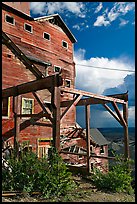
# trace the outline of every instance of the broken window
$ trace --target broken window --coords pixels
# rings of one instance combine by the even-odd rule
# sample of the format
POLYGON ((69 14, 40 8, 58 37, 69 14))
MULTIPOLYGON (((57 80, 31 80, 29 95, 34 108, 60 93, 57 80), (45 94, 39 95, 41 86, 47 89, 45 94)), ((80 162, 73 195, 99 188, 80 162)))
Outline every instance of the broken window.
POLYGON ((22 98, 22 114, 32 114, 34 111, 34 99, 26 98, 22 98))
POLYGON ((15 25, 15 20, 12 16, 6 15, 5 17, 5 21, 13 25, 15 25))
POLYGON ((62 45, 64 48, 68 48, 68 43, 66 41, 62 41, 62 45))
POLYGON ((29 32, 32 33, 32 26, 28 24, 25 23, 24 25, 24 29, 29 32))
POLYGON ((65 86, 70 88, 71 82, 71 80, 65 79, 65 86))
POLYGON ((45 32, 43 34, 44 39, 50 40, 50 34, 49 34, 45 32))
POLYGON ((101 145, 100 150, 100 154, 104 154, 104 147, 105 146, 101 145))
POLYGON ((54 66, 54 72, 58 72, 58 74, 61 70, 61 67, 57 66, 54 66))
POLYGON ((10 102, 10 98, 3 98, 2 101, 2 116, 4 116, 8 117, 9 115, 10 102))

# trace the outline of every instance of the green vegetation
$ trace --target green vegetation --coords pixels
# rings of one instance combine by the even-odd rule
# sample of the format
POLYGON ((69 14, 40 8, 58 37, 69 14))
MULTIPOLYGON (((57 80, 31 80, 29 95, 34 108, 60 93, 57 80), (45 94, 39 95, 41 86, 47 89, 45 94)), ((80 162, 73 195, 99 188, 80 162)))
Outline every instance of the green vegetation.
POLYGON ((36 191, 40 191, 45 198, 49 198, 51 197, 64 195, 69 191, 73 190, 75 186, 74 180, 73 182, 71 174, 68 170, 62 159, 54 148, 51 148, 50 154, 48 159, 44 158, 38 159, 36 155, 37 154, 31 153, 33 152, 22 153, 21 157, 19 159, 12 157, 8 160, 9 164, 12 169, 12 173, 7 170, 2 170, 2 190, 5 191, 23 191, 30 193, 36 191))
POLYGON ((134 191, 131 185, 132 179, 131 173, 132 171, 130 167, 129 169, 129 165, 131 167, 133 160, 129 160, 125 161, 124 160, 121 154, 120 156, 116 156, 116 158, 115 165, 111 166, 109 172, 105 173, 105 174, 100 171, 101 170, 96 169, 94 170, 94 174, 92 175, 92 179, 94 184, 97 188, 101 190, 105 190, 113 192, 124 192, 130 194, 132 194, 134 191))

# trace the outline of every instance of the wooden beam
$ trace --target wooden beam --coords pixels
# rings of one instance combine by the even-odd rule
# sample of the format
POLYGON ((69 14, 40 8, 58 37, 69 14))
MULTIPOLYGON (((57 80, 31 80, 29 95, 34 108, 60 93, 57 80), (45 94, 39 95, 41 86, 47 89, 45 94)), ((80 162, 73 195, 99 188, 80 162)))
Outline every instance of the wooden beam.
MULTIPOLYGON (((23 118, 26 117, 31 117, 36 119, 40 119, 39 118, 38 114, 17 114, 17 117, 23 118)), ((44 112, 42 116, 45 117, 47 117, 49 120, 48 116, 49 118, 49 114, 45 113, 44 112)))
POLYGON ((129 143, 128 128, 128 102, 125 103, 127 104, 123 104, 123 116, 126 123, 126 126, 124 126, 124 151, 125 159, 129 159, 130 158, 129 143))
POLYGON ((14 143, 15 155, 16 157, 20 156, 17 154, 19 153, 18 144, 20 129, 20 119, 21 118, 17 117, 18 112, 19 114, 21 110, 20 108, 22 107, 20 107, 21 101, 21 97, 19 96, 15 96, 17 97, 13 97, 13 109, 14 117, 13 115, 14 119, 14 143))
MULTIPOLYGON (((36 80, 22 84, 15 86, 5 89, 2 90, 2 98, 6 97, 15 96, 31 92, 40 90, 47 89, 51 88, 53 86, 52 82, 54 78, 57 74, 56 75, 52 75, 42 79, 36 80)), ((62 85, 62 79, 60 76, 58 80, 59 85, 62 85)))
POLYGON ((78 95, 71 101, 69 101, 69 104, 65 111, 62 113, 61 118, 62 119, 63 119, 65 115, 71 111, 73 107, 75 107, 77 103, 78 103, 82 96, 83 95, 78 95))
POLYGON ((123 124, 119 118, 117 116, 106 104, 102 104, 111 115, 123 126, 123 124))
POLYGON ((40 79, 45 77, 39 70, 28 58, 16 45, 8 36, 5 32, 2 31, 2 40, 3 40, 2 42, 11 50, 14 55, 15 53, 15 57, 16 55, 20 61, 34 74, 37 79, 40 79))
POLYGON ((51 102, 53 113, 53 126, 52 130, 53 140, 53 145, 59 152, 60 150, 60 90, 58 85, 59 75, 56 75, 53 79, 52 77, 52 82, 53 86, 52 87, 51 98, 51 102))
POLYGON ((106 95, 108 97, 112 97, 124 100, 124 101, 128 101, 128 91, 125 93, 120 94, 106 95))
POLYGON ((117 105, 116 102, 113 101, 112 104, 119 118, 123 125, 124 126, 126 127, 127 125, 124 119, 121 114, 117 105))
POLYGON ((87 149, 87 170, 89 174, 91 171, 90 155, 90 105, 86 105, 85 108, 86 123, 86 135, 87 149))
POLYGON ((92 94, 94 93, 84 91, 71 88, 66 88, 68 87, 62 88, 61 86, 60 90, 67 93, 75 94, 79 94, 85 96, 87 96, 91 98, 100 99, 105 101, 105 103, 108 102, 112 102, 114 101, 121 104, 125 104, 126 102, 124 100, 112 97, 102 96, 104 95, 92 94))
POLYGON ((46 112, 47 116, 43 116, 46 117, 49 119, 50 119, 51 122, 53 122, 53 118, 51 116, 52 114, 50 110, 48 108, 47 110, 44 104, 40 99, 40 97, 34 92, 32 92, 32 93, 40 105, 44 112, 46 112))

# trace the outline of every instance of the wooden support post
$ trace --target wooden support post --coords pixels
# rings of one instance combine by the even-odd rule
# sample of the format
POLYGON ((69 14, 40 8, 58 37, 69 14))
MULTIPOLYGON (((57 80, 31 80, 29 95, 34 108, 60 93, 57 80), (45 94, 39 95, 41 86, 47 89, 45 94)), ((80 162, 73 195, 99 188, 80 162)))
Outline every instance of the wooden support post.
POLYGON ((122 126, 124 127, 124 148, 125 146, 124 153, 126 161, 128 158, 129 160, 130 155, 129 150, 129 144, 128 129, 128 102, 125 103, 127 104, 123 104, 123 116, 126 123, 126 126, 122 126))
POLYGON ((18 157, 18 151, 19 151, 18 147, 18 143, 20 128, 20 119, 17 115, 19 112, 20 114, 20 107, 21 103, 20 98, 21 100, 20 96, 19 96, 14 97, 13 95, 13 106, 14 120, 14 144, 15 156, 18 157))
POLYGON ((86 105, 85 108, 86 122, 86 134, 87 148, 87 170, 89 174, 91 171, 90 156, 90 105, 86 105))
POLYGON ((59 75, 56 75, 53 79, 53 85, 51 95, 51 102, 53 113, 53 124, 52 122, 53 126, 52 126, 53 128, 52 134, 53 136, 53 145, 59 152, 60 150, 60 97, 59 80, 59 75))

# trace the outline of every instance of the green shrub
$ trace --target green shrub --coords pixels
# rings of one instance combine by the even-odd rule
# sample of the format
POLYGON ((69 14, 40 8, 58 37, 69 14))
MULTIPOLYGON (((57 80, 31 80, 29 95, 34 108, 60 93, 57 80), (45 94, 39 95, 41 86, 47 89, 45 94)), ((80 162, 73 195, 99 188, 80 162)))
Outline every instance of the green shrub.
POLYGON ((43 196, 48 198, 53 196, 57 196, 64 195, 70 190, 74 188, 75 184, 72 179, 71 175, 62 159, 54 148, 52 148, 50 154, 49 159, 45 158, 37 158, 36 154, 35 154, 31 152, 24 153, 22 154, 20 159, 14 158, 15 157, 10 158, 8 162, 12 169, 12 170, 11 174, 10 172, 6 170, 2 171, 2 186, 3 190, 7 190, 24 191, 30 193, 34 191, 40 191, 43 195, 43 196))
POLYGON ((103 173, 98 169, 94 169, 94 172, 92 176, 92 179, 96 187, 101 190, 108 190, 112 192, 125 192, 130 194, 134 192, 131 185, 132 179, 131 173, 131 169, 129 169, 129 164, 130 166, 133 161, 132 160, 124 161, 121 156, 117 156, 115 165, 113 164, 108 172, 109 173, 103 173))

